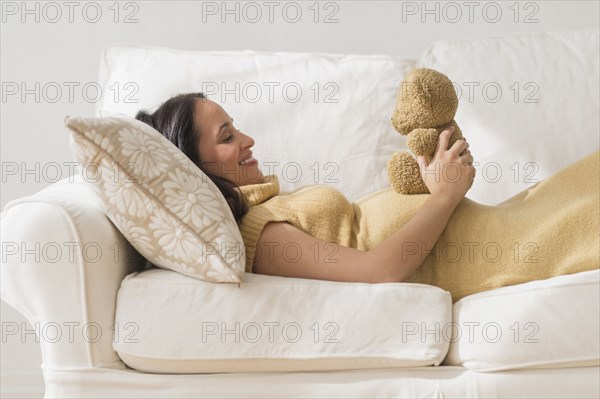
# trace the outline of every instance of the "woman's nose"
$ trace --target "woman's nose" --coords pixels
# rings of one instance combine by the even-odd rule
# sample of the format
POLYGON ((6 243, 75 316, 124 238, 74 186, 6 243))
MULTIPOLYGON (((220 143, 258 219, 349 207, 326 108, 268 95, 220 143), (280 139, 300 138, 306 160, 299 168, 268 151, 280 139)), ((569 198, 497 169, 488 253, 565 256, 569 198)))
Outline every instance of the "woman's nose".
POLYGON ((255 143, 254 139, 251 137, 245 134, 243 135, 245 136, 243 142, 245 147, 252 147, 255 143))

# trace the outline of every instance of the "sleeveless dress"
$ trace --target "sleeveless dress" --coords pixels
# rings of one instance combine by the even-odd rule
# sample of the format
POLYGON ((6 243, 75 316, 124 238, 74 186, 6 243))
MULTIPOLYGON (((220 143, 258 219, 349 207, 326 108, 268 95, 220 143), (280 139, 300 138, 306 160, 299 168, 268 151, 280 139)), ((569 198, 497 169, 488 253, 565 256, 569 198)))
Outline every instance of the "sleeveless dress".
MULTIPOLYGON (((454 211, 436 244, 430 250, 415 242, 405 242, 399 253, 399 268, 403 250, 422 254, 423 262, 407 282, 434 285, 450 292, 454 301, 481 291, 600 268, 600 151, 596 151, 544 180, 512 197, 499 205, 489 206, 464 198, 454 211)), ((239 187, 251 210, 238 223, 246 248, 246 271, 251 273, 259 235, 269 221, 284 221, 321 240, 361 250, 369 250, 406 224, 416 213, 430 194, 402 195, 389 188, 378 191, 351 203, 336 189, 322 184, 307 186, 290 193, 280 194, 277 175, 268 175, 262 183, 239 187)))

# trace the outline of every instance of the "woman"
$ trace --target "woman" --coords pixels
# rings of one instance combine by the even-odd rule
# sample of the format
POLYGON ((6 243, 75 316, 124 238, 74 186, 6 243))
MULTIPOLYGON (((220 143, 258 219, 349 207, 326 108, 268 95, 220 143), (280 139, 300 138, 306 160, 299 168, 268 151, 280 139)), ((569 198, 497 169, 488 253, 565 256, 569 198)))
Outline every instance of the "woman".
MULTIPOLYGON (((487 207, 464 198, 474 179, 473 158, 464 139, 447 148, 452 131, 448 128, 441 133, 435 155, 429 164, 419 158, 423 179, 431 194, 402 196, 391 189, 376 193, 351 205, 337 190, 321 185, 304 188, 285 196, 280 196, 277 177, 263 175, 252 155, 253 139, 235 128, 232 119, 221 106, 209 100, 200 92, 177 95, 164 103, 152 114, 140 110, 136 118, 152 126, 168 138, 211 178, 226 198, 238 223, 246 245, 247 261, 246 271, 260 274, 350 282, 382 283, 389 282, 415 282, 437 285, 451 292, 454 300, 471 293, 560 274, 567 274, 599 267, 587 261, 594 258, 594 252, 579 263, 561 263, 555 269, 515 269, 513 261, 489 262, 495 269, 482 269, 483 262, 469 266, 459 261, 460 268, 447 260, 432 256, 432 250, 445 230, 455 236, 474 237, 502 235, 502 223, 515 218, 506 214, 507 209, 515 216, 515 212, 532 212, 513 197, 512 206, 487 207), (458 167, 458 176, 451 180, 440 178, 436 171, 444 170, 451 164, 458 167), (457 207, 462 214, 447 226, 457 207), (496 224, 496 231, 476 229, 496 224), (357 206, 361 207, 361 218, 354 212, 357 206), (385 213, 381 206, 389 206, 385 213)), ((521 225, 503 227, 512 231, 525 232, 521 225)), ((448 245, 450 236, 444 233, 442 245, 448 245)), ((593 209, 596 203, 587 203, 586 207, 593 209)), ((549 257, 556 256, 548 250, 549 257)))

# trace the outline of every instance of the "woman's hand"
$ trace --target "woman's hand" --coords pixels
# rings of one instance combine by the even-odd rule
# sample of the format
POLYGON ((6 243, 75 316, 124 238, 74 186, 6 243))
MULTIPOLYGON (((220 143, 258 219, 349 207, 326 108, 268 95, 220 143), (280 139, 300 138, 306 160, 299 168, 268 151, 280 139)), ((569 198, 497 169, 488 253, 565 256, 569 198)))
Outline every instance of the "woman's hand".
POLYGON ((464 139, 457 140, 452 147, 448 149, 449 140, 454 131, 454 127, 451 126, 440 133, 437 147, 431 162, 428 164, 423 156, 418 156, 417 161, 420 168, 422 179, 432 195, 441 195, 450 198, 456 205, 460 202, 472 185, 476 171, 472 165, 473 158, 468 149, 469 145, 464 139))

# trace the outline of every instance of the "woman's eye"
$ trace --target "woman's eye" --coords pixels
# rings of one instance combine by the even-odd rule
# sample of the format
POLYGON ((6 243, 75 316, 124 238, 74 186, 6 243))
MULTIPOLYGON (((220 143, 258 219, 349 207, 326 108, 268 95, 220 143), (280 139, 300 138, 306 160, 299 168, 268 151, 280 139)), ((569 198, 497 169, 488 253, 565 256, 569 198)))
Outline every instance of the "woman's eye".
MULTIPOLYGON (((223 140, 226 142, 230 142, 233 137, 233 135, 231 134, 226 138, 223 140)), ((237 132, 242 133, 239 129, 233 128, 233 130, 237 132)))

